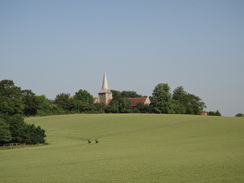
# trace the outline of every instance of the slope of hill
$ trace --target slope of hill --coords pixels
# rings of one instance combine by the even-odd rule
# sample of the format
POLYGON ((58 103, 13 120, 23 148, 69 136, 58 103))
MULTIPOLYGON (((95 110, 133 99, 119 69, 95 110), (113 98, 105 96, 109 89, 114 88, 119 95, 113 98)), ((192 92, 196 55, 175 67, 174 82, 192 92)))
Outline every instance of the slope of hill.
POLYGON ((72 115, 27 118, 25 122, 39 125, 46 130, 48 145, 44 146, 6 150, 0 150, 0 172, 1 182, 18 182, 22 183, 43 182, 114 182, 214 182, 244 182, 244 118, 238 118, 199 116, 175 115, 137 114, 98 114, 94 115, 84 114, 72 115))

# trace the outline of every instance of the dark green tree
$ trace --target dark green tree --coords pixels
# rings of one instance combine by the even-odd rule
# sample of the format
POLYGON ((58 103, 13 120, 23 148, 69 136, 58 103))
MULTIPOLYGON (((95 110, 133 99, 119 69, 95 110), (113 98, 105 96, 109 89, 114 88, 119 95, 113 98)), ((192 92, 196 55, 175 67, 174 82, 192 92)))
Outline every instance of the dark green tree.
POLYGON ((240 113, 239 113, 234 116, 236 117, 244 117, 244 114, 240 113))
MULTIPOLYGON (((35 96, 30 90, 25 90, 22 92, 20 88, 15 86, 13 81, 9 80, 4 80, 0 82, 0 143, 28 143, 28 126, 24 121, 23 115, 23 111, 24 109, 28 109, 28 114, 32 113, 30 111, 34 109, 31 107, 32 103, 37 103, 37 101, 32 102, 32 97, 35 96)), ((36 132, 40 131, 40 126, 37 131, 36 128, 37 129, 33 124, 33 129, 35 129, 36 130, 31 131, 32 135, 31 134, 31 138, 35 137, 37 135, 36 132)), ((42 143, 45 141, 43 136, 43 139, 39 139, 33 143, 42 143)), ((42 131, 45 136, 45 132, 43 129, 42 131)))
POLYGON ((178 87, 173 91, 172 98, 182 104, 186 104, 187 102, 187 94, 188 94, 181 85, 180 87, 178 87))
POLYGON ((94 103, 92 107, 93 107, 93 111, 99 112, 103 113, 105 110, 105 104, 103 103, 94 103))
POLYGON ((110 104, 110 105, 105 107, 105 112, 110 113, 127 113, 132 112, 131 106, 130 105, 130 101, 126 98, 122 96, 120 91, 115 90, 111 90, 111 91, 113 94, 113 99, 110 104))
POLYGON ((193 114, 200 115, 203 111, 204 108, 206 108, 206 106, 204 102, 202 102, 201 98, 192 94, 188 94, 187 97, 186 110, 186 114, 193 114))
POLYGON ((173 110, 175 114, 184 114, 186 113, 187 99, 187 95, 188 95, 187 93, 181 85, 180 87, 178 87, 174 90, 172 95, 173 103, 173 110))
POLYGON ((121 92, 117 90, 111 90, 111 91, 113 95, 113 100, 117 101, 115 100, 122 98, 121 92))
POLYGON ((12 135, 12 139, 11 142, 16 143, 25 143, 26 139, 26 135, 25 131, 26 125, 24 121, 24 118, 20 115, 12 115, 14 116, 10 116, 6 117, 6 120, 9 125, 9 129, 12 135))
POLYGON ((132 98, 141 97, 143 96, 136 93, 138 92, 132 91, 122 91, 121 94, 121 96, 127 98, 132 98))
POLYGON ((173 91, 172 99, 175 101, 173 103, 174 113, 181 114, 201 114, 204 108, 206 108, 206 106, 204 102, 202 102, 201 98, 192 94, 187 93, 182 86, 178 87, 173 91))
POLYGON ((122 98, 124 97, 120 98, 118 101, 119 105, 119 112, 122 113, 128 113, 132 112, 130 101, 126 98, 122 98))
POLYGON ((0 82, 0 114, 9 115, 19 114, 23 114, 24 105, 21 99, 21 90, 20 88, 15 86, 13 81, 11 80, 3 80, 1 81, 0 82))
POLYGON ((150 113, 151 112, 150 108, 151 109, 149 105, 146 105, 142 103, 139 103, 132 109, 134 113, 150 113))
POLYGON ((80 89, 79 91, 75 93, 74 98, 76 100, 78 100, 86 104, 93 104, 93 96, 86 90, 82 90, 80 89))
POLYGON ((216 112, 216 116, 222 116, 220 112, 217 110, 216 112))
POLYGON ((46 115, 57 114, 55 113, 56 109, 56 104, 55 104, 51 101, 46 98, 46 96, 42 95, 40 96, 36 96, 37 104, 38 108, 37 106, 37 115, 44 116, 46 115))
POLYGON ((173 113, 172 102, 171 94, 170 92, 170 88, 168 84, 161 83, 157 85, 153 91, 152 96, 151 98, 150 96, 151 103, 150 105, 152 109, 152 112, 157 113, 167 113, 165 114, 173 113))
POLYGON ((27 124, 24 122, 24 118, 20 115, 16 114, 18 115, 9 116, 5 116, 4 118, 9 127, 9 130, 11 134, 11 141, 8 142, 15 143, 23 143, 30 144, 45 143, 45 139, 44 138, 46 137, 45 132, 46 131, 40 128, 42 127, 37 127, 33 124, 31 125, 27 124))
POLYGON ((5 122, 1 117, 0 119, 0 144, 4 144, 10 142, 12 140, 12 136, 10 131, 9 129, 9 125, 6 123, 5 122))
POLYGON ((27 116, 33 116, 37 114, 38 106, 38 100, 35 94, 30 90, 22 90, 21 93, 21 98, 24 104, 24 114, 27 116))
POLYGON ((209 111, 207 114, 210 116, 221 116, 221 113, 217 110, 216 112, 212 111, 209 111))
POLYGON ((186 114, 186 109, 185 105, 181 103, 177 100, 173 100, 172 103, 172 107, 175 115, 176 114, 186 114))
POLYGON ((46 137, 45 132, 46 131, 40 128, 42 127, 38 126, 37 128, 34 124, 29 124, 31 125, 26 125, 25 130, 25 138, 26 136, 25 142, 26 144, 30 144, 45 143, 45 139, 44 138, 46 137))
POLYGON ((71 96, 70 98, 70 94, 62 93, 60 95, 59 93, 56 97, 54 102, 56 103, 54 104, 57 104, 63 109, 67 111, 71 111, 75 109, 74 102, 72 98, 71 96))

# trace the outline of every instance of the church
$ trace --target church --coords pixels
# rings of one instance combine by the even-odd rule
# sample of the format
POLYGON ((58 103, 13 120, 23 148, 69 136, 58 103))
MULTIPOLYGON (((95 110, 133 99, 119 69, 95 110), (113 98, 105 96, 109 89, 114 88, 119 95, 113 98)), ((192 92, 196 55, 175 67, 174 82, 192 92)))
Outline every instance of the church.
MULTIPOLYGON (((103 78, 102 87, 98 93, 98 97, 94 98, 94 103, 104 103, 105 105, 109 105, 113 98, 112 93, 109 89, 108 86, 108 82, 106 73, 105 71, 103 78)), ((149 105, 150 104, 150 100, 149 97, 139 97, 135 98, 128 98, 131 104, 131 107, 135 107, 137 104, 141 103, 145 105, 149 105)))

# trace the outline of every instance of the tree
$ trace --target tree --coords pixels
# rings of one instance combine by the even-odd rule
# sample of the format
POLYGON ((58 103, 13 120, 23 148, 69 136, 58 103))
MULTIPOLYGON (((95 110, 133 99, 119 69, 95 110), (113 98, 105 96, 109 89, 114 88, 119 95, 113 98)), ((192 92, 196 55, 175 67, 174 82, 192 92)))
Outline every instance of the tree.
POLYGON ((173 99, 178 101, 182 104, 185 104, 186 103, 186 99, 187 93, 182 86, 178 87, 173 91, 172 97, 173 99))
POLYGON ((11 133, 9 129, 9 125, 6 123, 5 122, 1 117, 0 120, 0 144, 2 144, 10 142, 12 139, 11 133))
POLYGON ((84 103, 88 104, 92 104, 93 102, 93 96, 86 90, 82 90, 80 89, 79 91, 75 93, 74 99, 77 100, 78 100, 84 103))
POLYGON ((161 83, 157 85, 153 91, 152 95, 151 99, 150 97, 151 102, 150 106, 152 107, 152 111, 156 113, 164 113, 168 114, 173 112, 172 103, 171 95, 170 90, 169 84, 161 83))
POLYGON ((132 112, 131 106, 130 105, 130 101, 126 98, 122 96, 120 91, 115 90, 111 90, 111 91, 113 94, 113 99, 110 104, 110 105, 105 107, 105 112, 110 113, 127 113, 132 112))
POLYGON ((202 102, 201 98, 192 94, 187 93, 182 86, 178 87, 173 91, 172 99, 174 100, 173 105, 174 111, 175 113, 186 114, 201 114, 204 108, 206 108, 206 106, 204 102, 202 102))
POLYGON ((33 108, 34 102, 37 106, 37 99, 35 102, 35 95, 29 90, 23 90, 22 92, 20 88, 15 86, 13 81, 9 80, 4 80, 0 82, 0 143, 2 144, 10 142, 13 143, 29 143, 27 138, 32 138, 39 134, 40 129, 42 133, 42 137, 32 143, 42 143, 46 141, 44 139, 45 135, 45 131, 40 128, 36 127, 32 124, 32 131, 28 130, 28 126, 24 121, 23 114, 23 110, 26 109, 26 114, 31 114, 36 113, 36 106, 34 107, 33 108), (31 135, 27 135, 30 133, 31 131, 31 135))
POLYGON ((24 104, 24 113, 26 116, 30 116, 33 115, 33 116, 37 114, 38 106, 38 100, 35 94, 30 90, 22 90, 21 93, 21 98, 24 104))
POLYGON ((8 116, 4 116, 4 120, 5 120, 9 130, 11 134, 11 140, 7 142, 16 143, 37 144, 38 143, 45 143, 45 139, 44 138, 46 137, 45 132, 46 131, 40 128, 42 127, 37 127, 33 124, 27 124, 24 122, 24 118, 21 115, 17 114, 18 115, 8 116))
POLYGON ((100 113, 104 112, 105 108, 105 104, 103 103, 95 103, 91 106, 93 106, 93 111, 102 112, 100 113))
POLYGON ((132 91, 122 91, 121 94, 121 96, 127 98, 132 98, 141 97, 143 96, 136 93, 138 92, 132 91))
POLYGON ((12 139, 11 142, 16 143, 25 143, 26 139, 25 129, 26 125, 24 122, 24 118, 20 115, 13 115, 15 116, 10 116, 6 117, 6 121, 8 124, 9 125, 9 129, 12 135, 12 139))
POLYGON ((184 114, 186 113, 187 99, 187 95, 188 95, 187 93, 181 85, 180 87, 178 87, 174 90, 172 95, 173 103, 173 110, 175 114, 184 114))
POLYGON ((70 98, 70 94, 64 93, 60 93, 62 94, 58 94, 56 97, 54 102, 59 105, 62 109, 69 111, 73 111, 71 110, 75 109, 74 102, 73 104, 73 100, 74 99, 70 98))
POLYGON ((220 112, 217 110, 216 112, 216 116, 222 116, 220 112))
POLYGON ((176 114, 186 114, 186 108, 184 104, 180 103, 181 102, 177 100, 173 100, 172 103, 172 107, 175 115, 176 114))
POLYGON ((201 101, 201 98, 192 94, 187 94, 186 101, 187 101, 186 106, 186 114, 193 114, 200 115, 203 111, 204 107, 205 109, 206 107, 205 103, 201 101))
POLYGON ((118 107, 120 113, 128 113, 132 112, 130 101, 126 98, 122 98, 124 97, 120 98, 118 101, 119 105, 119 109, 118 107))
POLYGON ((55 104, 53 104, 53 102, 49 100, 43 95, 39 96, 36 96, 37 104, 37 115, 43 116, 52 114, 56 114, 56 108, 57 108, 55 104))
POLYGON ((26 139, 25 138, 25 143, 30 144, 45 143, 45 139, 44 138, 46 137, 45 132, 45 130, 41 129, 41 127, 40 126, 36 127, 34 126, 36 125, 30 124, 32 125, 27 125, 25 129, 26 139))
POLYGON ((150 110, 150 106, 148 105, 146 105, 142 103, 138 103, 133 109, 133 112, 136 113, 147 113, 152 112, 150 110))
POLYGON ((221 116, 221 113, 217 110, 216 112, 212 111, 209 111, 207 114, 210 116, 221 116))
POLYGON ((244 114, 240 113, 239 113, 234 116, 236 117, 244 117, 244 114))
POLYGON ((9 115, 19 114, 23 114, 24 105, 21 99, 21 90, 20 88, 15 86, 13 81, 11 80, 2 80, 0 83, 0 114, 9 115))

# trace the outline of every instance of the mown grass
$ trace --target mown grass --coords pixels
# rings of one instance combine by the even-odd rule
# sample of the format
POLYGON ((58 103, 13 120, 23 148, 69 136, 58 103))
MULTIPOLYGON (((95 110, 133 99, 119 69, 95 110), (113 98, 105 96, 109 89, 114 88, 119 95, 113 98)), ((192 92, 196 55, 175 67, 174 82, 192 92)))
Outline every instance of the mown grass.
POLYGON ((24 183, 41 182, 45 183, 52 182, 143 182, 164 182, 168 183, 173 182, 210 182, 214 183, 219 182, 244 182, 244 118, 174 115, 136 114, 81 114, 79 115, 71 115, 27 118, 25 122, 39 125, 46 130, 48 145, 31 148, 25 148, 6 150, 0 150, 0 182, 17 182, 24 183), (97 144, 94 140, 98 140, 97 144))

